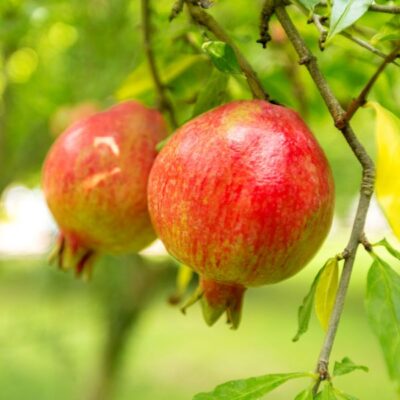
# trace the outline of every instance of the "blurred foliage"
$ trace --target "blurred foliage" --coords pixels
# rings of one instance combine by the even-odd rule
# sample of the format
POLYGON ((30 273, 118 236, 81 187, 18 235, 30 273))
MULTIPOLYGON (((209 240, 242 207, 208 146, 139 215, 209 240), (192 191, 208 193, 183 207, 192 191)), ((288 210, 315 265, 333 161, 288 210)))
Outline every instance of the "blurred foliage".
MULTIPOLYGON (((316 345, 322 342, 323 332, 314 316, 311 320, 309 332, 296 344, 290 343, 296 323, 296 309, 313 277, 327 258, 345 244, 346 234, 338 232, 301 274, 279 284, 249 291, 244 308, 243 324, 238 331, 230 331, 222 322, 211 329, 203 323, 200 308, 193 308, 184 317, 177 309, 164 304, 171 289, 163 289, 143 310, 136 329, 136 335, 129 338, 121 361, 124 368, 119 372, 115 398, 119 400, 187 400, 192 398, 194 393, 209 391, 223 381, 281 371, 301 371, 314 365, 316 356, 316 345)), ((131 260, 127 257, 118 260, 109 256, 95 271, 91 286, 75 279, 72 275, 46 267, 45 259, 0 260, 0 349, 1 353, 0 374, 1 398, 13 400, 39 399, 44 400, 68 400, 87 399, 88 390, 95 382, 99 362, 107 336, 108 323, 104 318, 127 293, 121 290, 124 279, 132 268, 131 260), (111 303, 105 309, 105 302, 111 303)), ((370 367, 370 373, 358 372, 337 378, 340 388, 363 400, 392 400, 394 395, 378 344, 369 327, 363 304, 366 274, 370 259, 366 253, 361 253, 354 274, 337 344, 333 349, 332 365, 347 355, 356 363, 370 367)), ((293 394, 304 389, 305 380, 296 380, 271 394, 273 400, 286 400, 294 398, 293 394)), ((167 279, 172 288, 174 276, 167 279)), ((392 265, 398 270, 400 263, 392 265)))
MULTIPOLYGON (((43 159, 54 137, 50 134, 53 116, 63 108, 90 102, 106 107, 116 101, 134 97, 154 107, 155 97, 143 54, 141 41, 139 0, 89 0, 85 2, 74 0, 3 0, 0 5, 0 92, 1 96, 0 119, 0 190, 14 180, 37 184, 43 159)), ((209 10, 223 25, 245 54, 258 73, 265 87, 274 100, 298 110, 309 123, 326 151, 333 167, 337 185, 338 212, 346 212, 351 197, 357 192, 360 170, 351 152, 335 129, 315 87, 304 68, 298 66, 297 58, 278 23, 273 19, 271 26, 272 41, 265 52, 257 43, 259 18, 262 1, 258 0, 250 8, 245 0, 237 0, 233 6, 229 1, 220 0, 209 10)), ((201 47, 203 42, 213 39, 212 35, 190 23, 188 16, 184 13, 170 23, 168 19, 172 1, 153 2, 153 34, 157 63, 167 84, 181 123, 192 116, 197 97, 209 80, 212 67, 201 47)), ((344 105, 356 96, 382 59, 339 35, 335 36, 322 54, 318 48, 318 33, 314 26, 307 24, 305 16, 291 6, 291 13, 301 33, 319 58, 321 66, 334 90, 344 105)), ((377 83, 371 97, 396 113, 400 99, 398 68, 391 64, 377 83)), ((367 40, 377 35, 387 24, 389 31, 394 19, 389 15, 367 13, 359 22, 361 27, 349 31, 367 40)), ((354 120, 356 131, 369 149, 373 151, 371 124, 372 114, 361 110, 354 120)), ((229 79, 225 100, 251 97, 244 78, 239 75, 229 79)), ((391 41, 384 40, 376 44, 384 53, 390 51, 391 41)))

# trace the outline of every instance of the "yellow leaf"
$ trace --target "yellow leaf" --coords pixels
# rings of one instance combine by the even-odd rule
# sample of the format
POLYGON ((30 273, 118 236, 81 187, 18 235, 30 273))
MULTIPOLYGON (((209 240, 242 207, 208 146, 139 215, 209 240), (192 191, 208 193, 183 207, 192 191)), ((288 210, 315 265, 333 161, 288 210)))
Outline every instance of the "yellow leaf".
POLYGON ((375 102, 370 102, 365 106, 373 108, 376 112, 376 132, 377 154, 377 166, 376 195, 379 203, 395 235, 400 239, 400 142, 400 119, 394 114, 375 102))
POLYGON ((193 275, 193 270, 187 266, 182 264, 181 264, 178 271, 176 281, 177 290, 178 294, 183 295, 186 291, 186 290, 192 279, 193 275))
POLYGON ((316 288, 315 299, 315 309, 317 317, 323 329, 327 330, 330 318, 335 301, 338 285, 338 280, 339 270, 337 258, 331 258, 326 263, 323 269, 316 288))

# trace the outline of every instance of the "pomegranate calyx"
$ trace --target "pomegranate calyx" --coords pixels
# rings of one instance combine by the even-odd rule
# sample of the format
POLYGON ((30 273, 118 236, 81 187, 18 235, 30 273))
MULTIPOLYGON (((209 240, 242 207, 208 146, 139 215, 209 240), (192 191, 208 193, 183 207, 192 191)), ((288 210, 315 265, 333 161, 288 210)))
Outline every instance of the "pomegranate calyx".
POLYGON ((181 309, 184 314, 186 313, 186 309, 200 300, 203 316, 207 325, 212 326, 221 316, 225 311, 227 316, 227 322, 231 327, 231 329, 237 329, 240 323, 241 317, 241 312, 243 300, 243 296, 246 289, 244 286, 230 283, 223 283, 201 277, 199 285, 193 294, 181 309))
POLYGON ((93 266, 97 253, 92 249, 87 248, 83 245, 79 244, 74 240, 68 239, 64 234, 60 234, 56 244, 49 258, 49 263, 57 265, 62 270, 74 269, 76 276, 88 281, 92 274, 93 266))

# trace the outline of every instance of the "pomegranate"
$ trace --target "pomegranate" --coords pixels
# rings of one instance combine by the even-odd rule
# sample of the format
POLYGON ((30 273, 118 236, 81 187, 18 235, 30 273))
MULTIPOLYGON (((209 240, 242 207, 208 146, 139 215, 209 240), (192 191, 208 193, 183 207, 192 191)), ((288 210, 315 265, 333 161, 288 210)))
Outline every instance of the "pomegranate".
POLYGON ((334 183, 330 168, 323 152, 312 134, 297 113, 287 108, 259 100, 233 102, 214 109, 190 121, 180 128, 160 153, 150 173, 148 193, 150 215, 156 231, 170 253, 183 263, 193 268, 200 276, 199 288, 189 303, 201 298, 203 315, 210 326, 226 311, 228 321, 234 329, 239 325, 243 295, 246 288, 275 283, 290 277, 303 268, 318 250, 330 229, 334 206, 334 183))
POLYGON ((52 146, 45 161, 42 181, 44 193, 50 209, 60 228, 61 233, 58 246, 55 253, 59 266, 63 268, 73 267, 79 275, 85 270, 89 273, 96 253, 101 252, 115 253, 138 252, 156 238, 148 215, 146 190, 149 173, 156 155, 155 145, 166 136, 166 126, 160 113, 133 101, 129 101, 115 106, 106 111, 95 114, 74 124, 61 135, 52 146))

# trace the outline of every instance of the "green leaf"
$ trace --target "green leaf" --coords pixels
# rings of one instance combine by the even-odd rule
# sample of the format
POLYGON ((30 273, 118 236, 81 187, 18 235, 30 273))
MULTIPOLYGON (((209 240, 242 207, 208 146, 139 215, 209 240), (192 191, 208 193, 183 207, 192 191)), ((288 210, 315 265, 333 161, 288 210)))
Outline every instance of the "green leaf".
MULTIPOLYGON (((137 67, 125 80, 115 94, 118 100, 122 100, 130 98, 136 98, 149 91, 154 89, 154 83, 150 71, 146 62, 144 62, 137 67)), ((176 78, 196 63, 205 59, 200 55, 186 55, 178 58, 172 63, 160 69, 161 77, 164 84, 167 84, 176 78)))
POLYGON ((382 246, 386 248, 386 249, 391 255, 399 260, 400 260, 400 251, 396 250, 385 238, 380 241, 374 244, 373 246, 382 246))
POLYGON ((295 398, 295 400, 313 400, 313 397, 312 388, 308 388, 298 394, 295 398))
POLYGON ((375 134, 377 146, 377 159, 376 166, 377 170, 376 187, 376 194, 378 202, 384 213, 395 235, 400 239, 400 180, 398 174, 400 167, 400 119, 395 115, 376 102, 368 102, 366 106, 373 108, 376 112, 376 132, 375 134))
POLYGON ((383 351, 390 377, 400 383, 400 276, 384 261, 377 258, 373 263, 368 273, 366 300, 366 308, 370 324, 372 329, 379 340, 383 351))
POLYGON ((320 0, 300 0, 298 1, 308 9, 311 11, 313 11, 316 5, 320 3, 320 0))
POLYGON ((210 58, 215 67, 222 72, 226 73, 235 74, 241 74, 241 70, 237 60, 236 55, 234 51, 231 46, 224 42, 220 41, 206 41, 202 46, 202 48, 210 58))
POLYGON ((207 393, 201 393, 194 396, 193 400, 254 400, 259 399, 263 396, 289 380, 299 378, 310 377, 310 373, 289 373, 287 374, 272 374, 246 379, 227 382, 216 387, 213 392, 207 393))
POLYGON ((167 136, 167 137, 156 144, 156 151, 159 152, 163 149, 170 140, 171 139, 173 135, 172 135, 167 136))
POLYGON ((329 382, 327 382, 324 387, 322 391, 318 393, 318 394, 316 397, 317 400, 337 400, 334 389, 331 383, 329 382))
POLYGON ((216 69, 214 69, 203 91, 200 92, 196 103, 194 107, 192 118, 217 106, 223 103, 226 97, 226 91, 229 78, 229 75, 223 73, 216 69))
POLYGON ((348 357, 344 357, 341 362, 335 362, 333 374, 334 376, 338 376, 347 374, 352 372, 355 370, 361 370, 367 372, 369 371, 368 367, 354 364, 348 357))
POLYGON ((327 330, 330 318, 335 302, 338 285, 338 279, 339 271, 338 260, 335 258, 331 258, 326 263, 323 269, 316 288, 315 297, 315 310, 319 321, 324 330, 327 330))
POLYGON ((327 42, 334 36, 345 29, 353 24, 362 17, 369 7, 373 2, 373 0, 334 0, 331 13, 330 20, 330 26, 328 35, 327 42))
POLYGON ((379 42, 391 40, 400 40, 400 15, 397 15, 392 18, 384 25, 381 28, 372 38, 370 42, 374 45, 378 43, 379 42))
POLYGON ((302 334, 304 334, 308 329, 309 322, 314 301, 316 287, 320 278, 321 273, 324 267, 322 267, 315 277, 308 292, 304 298, 302 303, 298 310, 298 330, 295 336, 292 340, 295 342, 298 341, 302 334))

